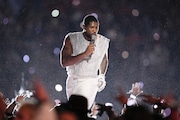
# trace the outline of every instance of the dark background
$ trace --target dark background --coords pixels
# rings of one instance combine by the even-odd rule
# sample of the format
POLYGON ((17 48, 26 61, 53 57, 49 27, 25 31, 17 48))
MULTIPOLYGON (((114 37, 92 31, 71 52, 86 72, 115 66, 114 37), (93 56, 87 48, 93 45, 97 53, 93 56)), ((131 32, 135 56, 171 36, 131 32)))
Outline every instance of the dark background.
POLYGON ((64 37, 68 32, 77 31, 81 31, 80 23, 86 14, 95 13, 97 14, 100 22, 100 29, 99 33, 111 39, 109 51, 109 66, 106 77, 107 85, 103 92, 99 93, 96 101, 100 103, 111 102, 114 104, 114 109, 118 112, 120 112, 122 107, 114 98, 118 93, 118 88, 120 87, 126 92, 131 89, 131 84, 137 81, 142 81, 144 84, 143 92, 154 96, 158 96, 166 94, 170 92, 174 94, 177 100, 179 100, 180 89, 179 85, 180 61, 180 39, 180 14, 180 0, 93 0, 51 0, 47 1, 41 0, 0 0, 0 89, 4 94, 5 97, 11 98, 15 97, 15 91, 19 90, 21 85, 23 84, 24 89, 32 90, 32 82, 34 76, 38 76, 41 80, 49 93, 52 100, 59 99, 66 102, 65 88, 66 70, 59 65, 59 49, 61 48, 64 37), (57 92, 54 88, 56 84, 61 84, 63 88, 62 92, 57 92), (51 12, 55 9, 59 10, 60 14, 56 17, 52 17, 51 12), (23 61, 24 55, 28 55, 31 59, 27 62, 23 61), (24 74, 24 83, 22 83, 22 74, 24 74))

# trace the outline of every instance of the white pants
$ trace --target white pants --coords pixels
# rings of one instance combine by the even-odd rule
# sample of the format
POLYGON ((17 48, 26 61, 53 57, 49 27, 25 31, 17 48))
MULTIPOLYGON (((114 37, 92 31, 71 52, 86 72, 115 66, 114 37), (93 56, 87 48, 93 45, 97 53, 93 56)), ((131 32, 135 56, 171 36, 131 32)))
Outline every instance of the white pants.
POLYGON ((89 110, 92 106, 95 100, 96 95, 98 90, 98 78, 85 78, 81 79, 70 77, 68 77, 66 83, 66 92, 68 100, 69 98, 72 94, 81 95, 87 98, 88 104, 88 108, 89 110))

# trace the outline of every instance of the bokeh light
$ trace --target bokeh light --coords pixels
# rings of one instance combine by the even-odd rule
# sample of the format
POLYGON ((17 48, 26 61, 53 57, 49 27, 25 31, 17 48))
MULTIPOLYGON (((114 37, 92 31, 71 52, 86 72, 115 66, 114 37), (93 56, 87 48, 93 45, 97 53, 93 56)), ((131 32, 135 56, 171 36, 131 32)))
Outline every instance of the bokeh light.
POLYGON ((53 52, 55 55, 59 55, 60 53, 60 48, 56 47, 56 49, 55 47, 53 52))
POLYGON ((31 60, 30 59, 29 55, 24 55, 23 57, 23 61, 26 63, 27 63, 31 60))
POLYGON ((62 89, 62 85, 58 84, 55 85, 55 90, 59 92, 62 91, 63 87, 62 89))
POLYGON ((158 41, 160 39, 160 35, 158 33, 154 33, 153 36, 154 40, 158 41))
POLYGON ((158 105, 156 104, 152 106, 154 107, 152 108, 157 109, 158 107, 158 105))
POLYGON ((8 18, 4 18, 3 20, 3 24, 6 25, 8 24, 9 20, 8 18))
POLYGON ((149 64, 149 60, 148 59, 144 59, 143 61, 143 65, 146 66, 150 65, 149 64))
POLYGON ((35 68, 33 67, 29 67, 29 72, 30 74, 34 74, 35 72, 35 68))
POLYGON ((137 9, 133 9, 132 11, 132 15, 137 17, 138 15, 139 17, 139 11, 137 9))
POLYGON ((73 0, 72 3, 75 7, 76 6, 80 5, 80 0, 73 0))
POLYGON ((117 31, 114 29, 109 29, 108 31, 107 29, 107 34, 108 38, 112 39, 116 39, 117 37, 117 31))
POLYGON ((54 11, 53 9, 51 13, 52 17, 58 17, 60 12, 59 11, 58 9, 54 9, 54 11))
POLYGON ((130 56, 129 55, 128 51, 123 51, 122 54, 122 58, 126 59, 130 56))

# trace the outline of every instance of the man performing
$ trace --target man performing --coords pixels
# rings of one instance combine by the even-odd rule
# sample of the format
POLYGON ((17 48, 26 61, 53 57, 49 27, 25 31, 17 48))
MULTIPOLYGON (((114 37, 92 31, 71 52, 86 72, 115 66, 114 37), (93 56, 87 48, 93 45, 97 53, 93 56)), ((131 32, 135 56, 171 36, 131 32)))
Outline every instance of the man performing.
POLYGON ((63 44, 60 55, 60 63, 62 67, 66 67, 68 78, 67 76, 66 85, 66 92, 68 100, 69 98, 72 94, 81 95, 87 98, 88 102, 88 109, 90 109, 94 103, 97 92, 99 92, 103 90, 106 85, 105 76, 107 70, 108 62, 108 57, 109 39, 99 34, 98 33, 99 27, 99 23, 98 19, 94 16, 90 14, 91 15, 86 15, 83 20, 82 25, 83 31, 79 32, 76 32, 68 33, 65 38, 63 44))

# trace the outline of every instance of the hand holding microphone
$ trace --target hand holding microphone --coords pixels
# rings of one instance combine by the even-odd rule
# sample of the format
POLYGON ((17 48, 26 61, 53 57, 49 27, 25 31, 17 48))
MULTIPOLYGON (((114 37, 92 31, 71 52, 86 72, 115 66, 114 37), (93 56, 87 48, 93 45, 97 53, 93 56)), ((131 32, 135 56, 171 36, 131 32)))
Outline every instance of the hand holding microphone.
POLYGON ((95 49, 95 43, 96 35, 92 35, 91 38, 90 43, 86 49, 86 51, 85 52, 88 57, 88 59, 90 59, 95 49))
MULTIPOLYGON (((95 47, 95 43, 96 35, 93 34, 91 37, 90 45, 94 45, 91 47, 93 47, 93 51, 94 53, 95 47)), ((88 57, 90 58, 88 59, 90 59, 93 53, 88 57)))
POLYGON ((91 37, 90 44, 94 44, 95 43, 96 35, 94 33, 91 37))

